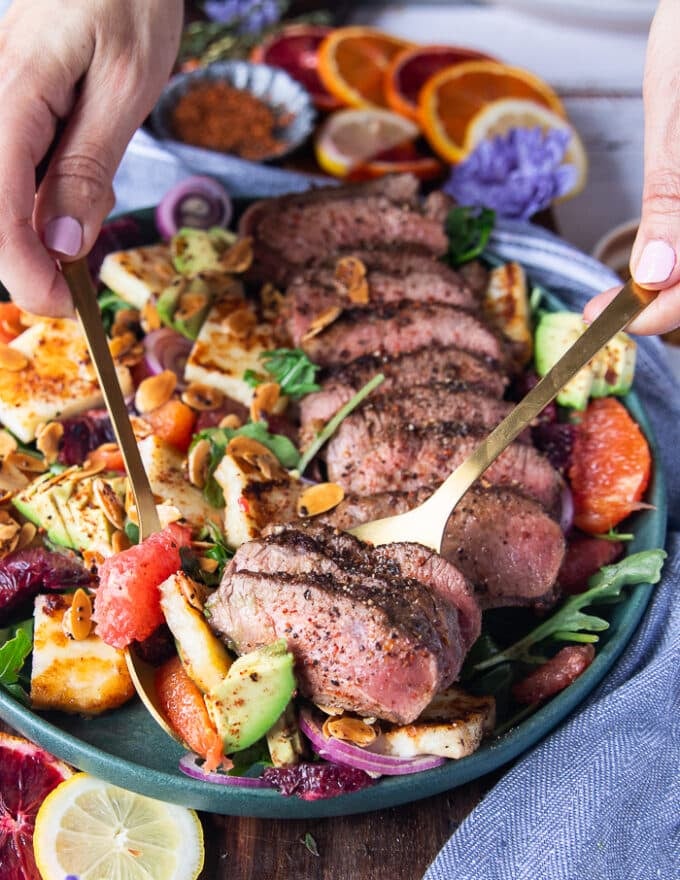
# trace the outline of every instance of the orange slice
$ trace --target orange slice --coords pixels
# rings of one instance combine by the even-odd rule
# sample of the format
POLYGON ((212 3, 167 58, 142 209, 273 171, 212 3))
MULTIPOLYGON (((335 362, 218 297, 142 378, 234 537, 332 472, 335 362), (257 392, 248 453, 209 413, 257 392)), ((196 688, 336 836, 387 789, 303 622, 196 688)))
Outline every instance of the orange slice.
POLYGON ((351 108, 332 113, 319 130, 314 143, 316 158, 322 169, 335 176, 345 177, 355 168, 388 151, 414 141, 420 133, 416 124, 389 110, 378 108, 351 108))
POLYGON ((413 45, 406 41, 374 29, 357 26, 334 29, 323 41, 318 50, 318 71, 321 81, 328 91, 346 105, 354 107, 378 106, 387 107, 387 102, 384 87, 385 73, 395 55, 413 45))
POLYGON ((531 101, 566 119, 566 112, 557 94, 540 78, 523 69, 491 61, 469 61, 444 69, 426 81, 420 92, 418 105, 420 122, 424 133, 435 152, 448 162, 456 163, 467 155, 465 144, 469 124, 485 106, 494 101, 510 98, 531 101))
POLYGON ((420 91, 427 80, 436 73, 448 67, 472 60, 492 60, 489 56, 470 48, 458 46, 431 45, 410 47, 399 52, 392 60, 386 72, 384 85, 387 102, 391 109, 418 122, 418 98, 420 91))
POLYGON ((576 168, 577 174, 574 186, 557 201, 572 197, 580 192, 586 184, 588 163, 586 151, 579 135, 573 126, 561 116, 533 101, 509 99, 504 99, 488 103, 469 123, 466 132, 464 144, 464 151, 467 156, 482 140, 506 133, 513 128, 539 128, 545 132, 551 129, 565 129, 571 134, 565 153, 563 162, 571 164, 576 168))

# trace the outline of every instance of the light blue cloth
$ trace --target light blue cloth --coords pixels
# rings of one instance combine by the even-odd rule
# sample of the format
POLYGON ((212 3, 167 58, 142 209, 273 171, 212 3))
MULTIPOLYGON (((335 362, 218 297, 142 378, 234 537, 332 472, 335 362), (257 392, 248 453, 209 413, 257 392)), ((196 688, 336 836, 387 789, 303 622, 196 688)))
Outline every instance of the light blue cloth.
MULTIPOLYGON (((671 375, 663 346, 657 339, 640 339, 635 385, 657 437, 669 495, 670 531, 665 572, 637 635, 597 691, 570 719, 518 763, 500 781, 456 831, 427 872, 425 880, 675 880, 680 877, 680 702, 680 604, 676 595, 680 582, 680 470, 676 436, 680 427, 680 389, 671 375)), ((208 173, 221 179, 233 195, 262 197, 306 188, 314 178, 217 156, 208 166, 195 164, 195 153, 165 149, 143 132, 136 133, 115 180, 118 211, 155 205, 168 187, 191 173, 208 173)), ((521 222, 499 222, 490 245, 504 259, 518 259, 529 269, 533 280, 552 290, 576 309, 591 295, 616 284, 617 278, 600 264, 542 230, 521 222)))

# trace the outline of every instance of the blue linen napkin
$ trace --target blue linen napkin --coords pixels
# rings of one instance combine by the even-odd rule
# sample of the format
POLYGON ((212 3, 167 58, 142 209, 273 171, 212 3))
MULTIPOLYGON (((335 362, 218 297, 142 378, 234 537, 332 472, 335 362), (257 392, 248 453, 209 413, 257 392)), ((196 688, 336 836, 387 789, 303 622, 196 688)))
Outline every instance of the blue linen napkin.
MULTIPOLYGON (((639 880, 680 878, 680 730, 680 604, 674 594, 680 580, 680 472, 674 438, 680 425, 680 389, 671 372, 663 345, 657 339, 639 338, 635 388, 645 408, 658 443, 669 496, 668 560, 640 630, 605 680, 578 711, 520 761, 499 782, 455 832, 426 873, 424 880, 639 880)), ((264 197, 307 188, 319 179, 276 168, 216 156, 209 167, 196 163, 195 154, 171 150, 140 130, 133 138, 114 181, 117 212, 155 205, 170 186, 192 173, 207 173, 220 179, 234 196, 264 197)), ((558 294, 570 306, 579 310, 590 295, 617 284, 617 278, 608 269, 542 229, 523 222, 498 221, 490 247, 501 259, 516 259, 529 269, 532 279, 558 294)))
MULTIPOLYGON (((668 489, 669 520, 668 555, 661 583, 656 588, 640 629, 616 664, 595 692, 566 722, 518 762, 495 786, 452 835, 426 873, 425 880, 667 880, 680 877, 680 604, 677 593, 680 582, 680 480, 676 436, 680 423, 680 388, 672 376, 660 341, 640 338, 635 388, 647 412, 657 440, 668 489)), ((500 222, 491 242, 492 249, 503 258, 521 260, 529 269, 534 280, 559 294, 569 305, 579 309, 589 296, 616 283, 617 278, 601 265, 539 229, 531 228, 531 243, 527 241, 527 224, 500 222)))

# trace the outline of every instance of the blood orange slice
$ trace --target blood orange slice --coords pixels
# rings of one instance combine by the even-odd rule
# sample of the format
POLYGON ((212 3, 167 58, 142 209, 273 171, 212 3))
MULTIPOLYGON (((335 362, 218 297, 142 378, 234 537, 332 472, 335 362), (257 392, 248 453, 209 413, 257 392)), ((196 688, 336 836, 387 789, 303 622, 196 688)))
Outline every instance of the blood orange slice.
POLYGON ((446 68, 471 60, 492 60, 488 55, 467 47, 437 45, 408 47, 394 57, 385 74, 385 95, 391 109, 418 122, 418 96, 426 81, 435 74, 446 68))
POLYGON ((2 880, 42 880, 35 862, 33 850, 33 834, 36 814, 45 797, 74 772, 69 767, 29 741, 0 731, 0 840, 0 861, 2 880))
POLYGON ((295 24, 283 28, 254 48, 251 54, 251 61, 266 64, 284 69, 292 77, 303 85, 310 94, 315 105, 320 109, 328 111, 341 107, 342 103, 325 88, 318 74, 318 50, 321 43, 332 31, 330 27, 319 25, 295 24))

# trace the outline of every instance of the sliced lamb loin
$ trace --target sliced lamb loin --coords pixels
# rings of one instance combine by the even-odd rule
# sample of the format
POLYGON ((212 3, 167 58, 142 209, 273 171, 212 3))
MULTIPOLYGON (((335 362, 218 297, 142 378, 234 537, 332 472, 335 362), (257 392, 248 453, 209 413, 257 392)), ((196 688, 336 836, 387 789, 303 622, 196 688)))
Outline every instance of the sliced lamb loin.
POLYGON ((284 282, 295 268, 326 259, 329 253, 341 249, 370 246, 376 243, 387 241, 437 256, 445 253, 448 245, 446 233, 440 218, 441 211, 420 205, 418 197, 419 182, 410 175, 398 175, 357 186, 329 187, 257 202, 245 212, 240 225, 241 232, 253 238, 254 260, 248 275, 249 279, 279 283, 284 282))
POLYGON ((209 600, 210 625, 241 653, 283 637, 296 657, 296 675, 301 693, 318 703, 404 724, 415 720, 436 693, 454 681, 464 659, 456 607, 419 580, 403 575, 398 561, 383 563, 368 546, 348 536, 316 525, 310 531, 288 528, 239 548, 227 569, 217 592, 209 600))
POLYGON ((503 342, 493 329, 471 313, 444 304, 407 302, 391 306, 383 305, 369 311, 356 308, 345 311, 319 334, 300 344, 312 361, 322 366, 334 366, 347 363, 364 355, 375 354, 401 355, 428 346, 453 346, 500 364, 506 362, 506 350, 503 342))
MULTIPOLYGON (((475 594, 482 607, 501 607, 509 605, 529 605, 552 597, 565 554, 565 539, 559 526, 538 503, 508 488, 493 487, 472 487, 461 500, 447 523, 442 551, 474 586, 475 594)), ((325 522, 345 530, 365 522, 405 512, 422 503, 430 496, 432 489, 424 488, 415 492, 386 492, 371 496, 348 496, 334 509, 320 518, 325 522)))
MULTIPOLYGON (((368 302, 360 308, 371 309, 377 305, 399 303, 404 301, 427 302, 437 302, 472 310, 477 308, 478 304, 469 288, 460 279, 453 283, 444 279, 436 272, 429 273, 393 274, 379 270, 369 270, 366 275, 368 302)), ((357 304, 350 300, 346 289, 336 281, 333 269, 321 267, 307 270, 295 276, 287 288, 283 309, 287 331, 296 346, 300 344, 315 318, 333 308, 358 308, 357 304)))
MULTIPOLYGON (((412 428, 407 424, 387 425, 369 410, 361 413, 362 418, 343 422, 326 447, 325 456, 328 479, 340 484, 345 491, 368 496, 397 487, 404 491, 411 491, 424 486, 438 485, 475 450, 486 433, 459 423, 441 422, 421 428, 412 428)), ((546 459, 529 444, 514 442, 488 467, 483 479, 488 483, 513 487, 538 501, 550 512, 558 509, 563 486, 561 478, 546 459)))

